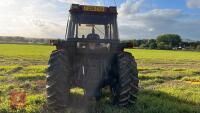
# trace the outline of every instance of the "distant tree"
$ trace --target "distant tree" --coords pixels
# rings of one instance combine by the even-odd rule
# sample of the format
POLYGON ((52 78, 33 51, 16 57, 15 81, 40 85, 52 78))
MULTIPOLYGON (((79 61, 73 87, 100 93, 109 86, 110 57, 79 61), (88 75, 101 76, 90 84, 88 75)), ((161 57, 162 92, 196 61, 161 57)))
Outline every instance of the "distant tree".
POLYGON ((172 49, 171 45, 168 45, 163 42, 161 42, 157 44, 157 48, 160 49, 164 50, 168 50, 172 49))
POLYGON ((148 43, 156 43, 156 40, 154 39, 150 39, 149 38, 148 43))
POLYGON ((149 49, 156 49, 157 48, 157 44, 155 43, 150 43, 149 45, 149 49))
POLYGON ((143 48, 149 48, 149 45, 147 44, 142 44, 138 47, 143 48))
POLYGON ((182 42, 182 46, 186 49, 192 50, 197 49, 200 44, 200 41, 195 41, 197 42, 192 41, 194 42, 182 42))
POLYGON ((38 43, 43 44, 47 44, 49 41, 49 39, 45 39, 35 38, 28 38, 16 36, 0 36, 0 43, 36 43, 37 44, 38 43))
POLYGON ((148 41, 149 49, 156 49, 157 48, 157 44, 155 39, 151 39, 148 41))
POLYGON ((199 50, 200 50, 200 45, 197 45, 196 49, 199 50))
POLYGON ((176 34, 166 34, 158 36, 156 40, 157 42, 157 44, 163 45, 163 42, 165 46, 166 44, 169 48, 178 47, 181 42, 182 41, 180 36, 176 34))
POLYGON ((139 47, 140 45, 138 40, 133 40, 133 43, 134 47, 139 47))
POLYGON ((158 48, 159 49, 165 49, 165 43, 164 42, 160 42, 157 44, 158 48))

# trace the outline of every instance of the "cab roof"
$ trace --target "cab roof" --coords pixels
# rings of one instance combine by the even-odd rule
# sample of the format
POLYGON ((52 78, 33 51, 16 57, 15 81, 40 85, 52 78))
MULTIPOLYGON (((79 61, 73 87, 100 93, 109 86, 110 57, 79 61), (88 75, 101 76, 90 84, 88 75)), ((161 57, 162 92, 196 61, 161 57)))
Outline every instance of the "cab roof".
POLYGON ((97 14, 101 14, 99 13, 104 14, 112 14, 117 15, 117 8, 113 6, 106 7, 102 6, 96 6, 86 5, 72 4, 70 9, 69 12, 72 13, 86 13, 97 14))

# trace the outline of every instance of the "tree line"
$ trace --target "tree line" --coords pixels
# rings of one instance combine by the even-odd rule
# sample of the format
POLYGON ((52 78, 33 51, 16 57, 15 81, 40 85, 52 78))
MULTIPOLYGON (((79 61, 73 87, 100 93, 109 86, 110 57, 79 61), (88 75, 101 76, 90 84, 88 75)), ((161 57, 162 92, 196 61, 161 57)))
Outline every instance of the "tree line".
POLYGON ((49 43, 49 39, 39 38, 28 38, 17 36, 0 36, 0 43, 24 43, 39 44, 48 44, 49 43))
MULTIPOLYGON (((138 48, 151 49, 157 49, 168 50, 177 49, 194 50, 200 50, 200 41, 186 41, 182 40, 181 36, 176 34, 164 34, 156 37, 156 39, 145 39, 125 40, 133 43, 134 47, 138 48)), ((0 43, 23 43, 40 44, 48 44, 50 39, 40 38, 28 38, 16 36, 0 36, 0 43)))
POLYGON ((168 50, 177 49, 194 50, 200 50, 200 41, 183 41, 180 35, 174 34, 163 34, 165 35, 160 35, 155 39, 148 39, 128 40, 131 41, 133 43, 134 47, 140 48, 151 49, 155 49, 168 50))

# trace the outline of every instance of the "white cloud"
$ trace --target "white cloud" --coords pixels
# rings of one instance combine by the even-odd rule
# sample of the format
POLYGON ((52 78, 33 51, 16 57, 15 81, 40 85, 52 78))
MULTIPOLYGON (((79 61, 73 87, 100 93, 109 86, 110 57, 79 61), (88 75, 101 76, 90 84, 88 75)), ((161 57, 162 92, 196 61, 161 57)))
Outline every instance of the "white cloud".
MULTIPOLYGON (((198 39, 200 36, 200 32, 199 34, 198 29, 200 29, 200 20, 194 21, 190 19, 191 15, 187 14, 187 15, 183 13, 180 9, 155 9, 144 12, 139 12, 138 9, 140 9, 142 5, 142 2, 137 8, 136 10, 132 11, 132 13, 131 13, 127 11, 122 11, 122 10, 124 6, 122 5, 121 5, 119 13, 123 13, 124 14, 119 14, 119 19, 118 18, 119 25, 120 37, 125 39, 128 38, 154 38, 160 34, 171 33, 175 33, 179 34, 184 38, 198 39)), ((130 6, 131 7, 136 5, 136 2, 132 2, 132 4, 128 4, 126 8, 128 10, 130 6)), ((124 2, 127 3, 129 2, 124 2)))
POLYGON ((83 4, 87 1, 85 0, 58 0, 59 2, 71 4, 73 3, 78 4, 83 4))
POLYGON ((145 0, 126 0, 125 2, 121 4, 119 10, 118 11, 120 15, 120 16, 131 15, 138 12, 141 6, 144 1, 145 0))
MULTIPOLYGON (((0 14, 1 12, 0 19, 0 35, 18 36, 46 38, 63 38, 65 33, 65 28, 67 20, 67 10, 64 11, 58 7, 58 3, 54 1, 44 0, 19 0, 21 1, 11 0, 1 0, 0 5, 0 14)), ((69 5, 70 4, 65 4, 64 8, 68 9, 69 5)))
POLYGON ((187 7, 190 8, 200 8, 200 0, 187 0, 187 7))
POLYGON ((3 7, 8 6, 14 4, 14 1, 12 0, 2 0, 0 3, 0 7, 3 7))
POLYGON ((97 0, 96 3, 96 5, 101 6, 104 4, 102 0, 97 0))

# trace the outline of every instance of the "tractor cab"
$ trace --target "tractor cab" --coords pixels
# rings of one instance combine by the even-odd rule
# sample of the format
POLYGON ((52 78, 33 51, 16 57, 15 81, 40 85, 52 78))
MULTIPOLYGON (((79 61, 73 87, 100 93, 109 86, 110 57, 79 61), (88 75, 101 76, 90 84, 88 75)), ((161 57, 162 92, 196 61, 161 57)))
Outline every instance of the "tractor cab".
POLYGON ((124 48, 132 48, 132 43, 120 43, 118 35, 117 16, 117 8, 112 6, 108 7, 98 6, 82 5, 76 4, 72 4, 70 9, 69 12, 69 18, 67 26, 66 35, 66 40, 51 40, 53 41, 49 42, 57 47, 57 49, 68 48, 67 46, 76 45, 76 48, 90 48, 94 50, 94 48, 103 47, 107 47, 109 50, 109 52, 116 51, 118 50, 123 51, 124 48))
POLYGON ((102 39, 107 39, 118 40, 117 18, 117 12, 116 7, 111 7, 93 6, 88 6, 84 5, 72 4, 70 11, 69 9, 70 15, 70 17, 68 25, 67 34, 67 39, 74 38, 91 39, 89 40, 95 39, 93 40, 102 39))
POLYGON ((76 49, 77 48, 84 48, 92 50, 95 50, 99 48, 104 48, 106 47, 109 51, 113 43, 117 43, 119 42, 118 37, 117 17, 117 11, 116 7, 109 7, 95 6, 72 4, 70 10, 69 9, 70 15, 70 17, 68 21, 67 30, 66 32, 67 42, 75 42, 77 45, 76 49))

